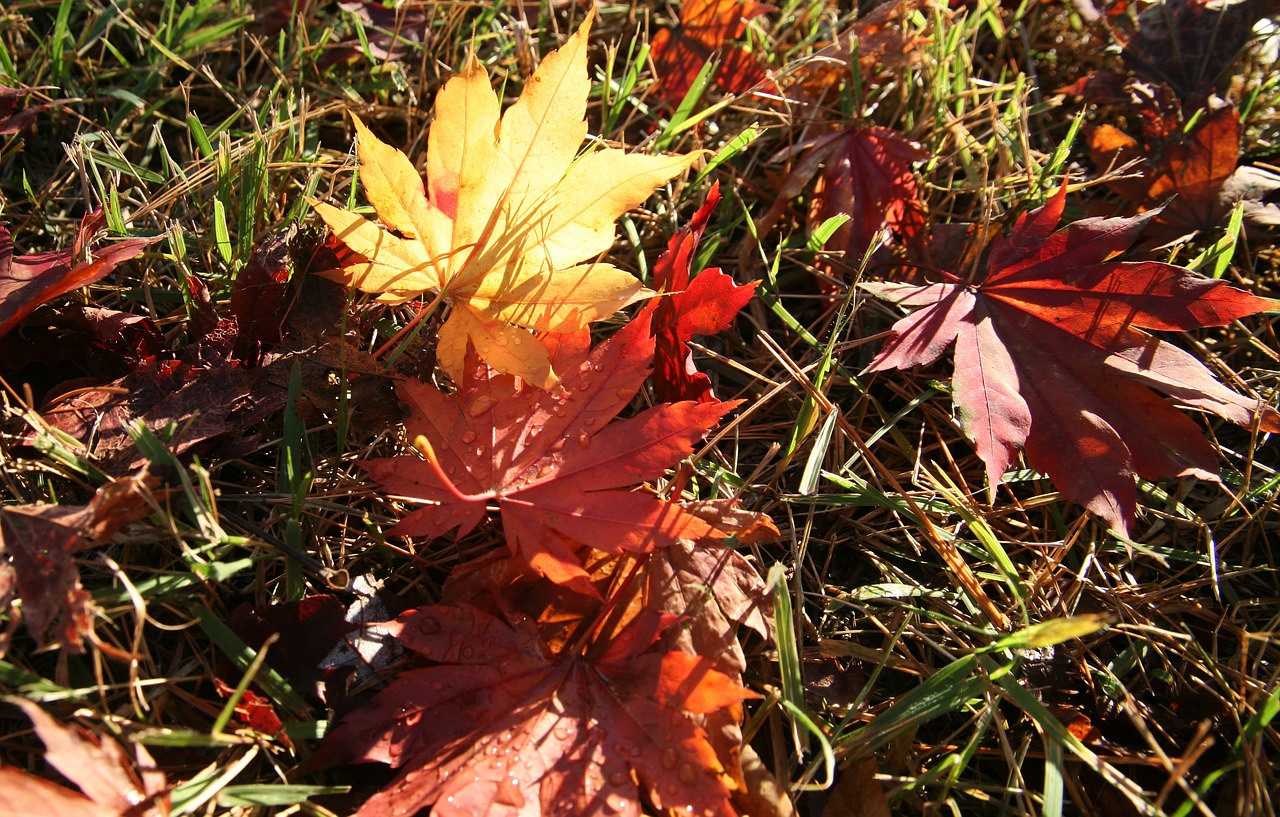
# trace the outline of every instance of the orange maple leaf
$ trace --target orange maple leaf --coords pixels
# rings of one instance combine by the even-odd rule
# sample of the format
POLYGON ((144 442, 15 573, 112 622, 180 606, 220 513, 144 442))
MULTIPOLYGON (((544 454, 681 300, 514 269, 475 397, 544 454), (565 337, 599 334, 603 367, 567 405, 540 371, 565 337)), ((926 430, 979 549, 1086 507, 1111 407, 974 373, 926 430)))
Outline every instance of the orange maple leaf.
POLYGON ((524 87, 519 100, 503 114, 485 69, 473 55, 439 93, 428 141, 425 190, 421 176, 404 154, 379 140, 356 118, 360 175, 367 196, 386 228, 333 205, 313 201, 319 215, 347 246, 366 260, 324 274, 394 303, 433 291, 453 309, 439 331, 438 360, 452 377, 461 377, 469 342, 490 366, 550 390, 560 386, 546 351, 527 332, 571 333, 651 294, 630 273, 593 260, 613 246, 616 220, 694 162, 698 154, 668 157, 632 154, 608 147, 578 156, 587 131, 585 112, 590 83, 586 68, 587 34, 593 13, 562 48, 548 55, 524 87))
POLYGON ((380 817, 413 813, 433 804, 436 815, 605 814, 640 817, 646 799, 660 810, 717 817, 737 817, 730 795, 741 786, 735 751, 724 752, 708 728, 712 722, 741 720, 743 700, 759 697, 705 657, 666 649, 661 639, 674 617, 643 610, 620 629, 607 627, 608 603, 575 623, 575 638, 559 640, 560 625, 532 610, 518 609, 506 595, 472 595, 468 598, 412 610, 381 627, 433 665, 405 671, 367 707, 346 717, 308 764, 322 766, 365 761, 385 762, 401 770, 396 780, 362 805, 357 817, 380 817))

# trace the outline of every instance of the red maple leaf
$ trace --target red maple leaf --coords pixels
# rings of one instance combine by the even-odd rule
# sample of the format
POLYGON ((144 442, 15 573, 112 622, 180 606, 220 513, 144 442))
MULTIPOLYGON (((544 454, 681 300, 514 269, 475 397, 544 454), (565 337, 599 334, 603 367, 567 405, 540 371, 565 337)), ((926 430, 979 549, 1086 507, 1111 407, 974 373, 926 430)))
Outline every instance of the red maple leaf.
MULTIPOLYGON (((897 131, 879 126, 856 123, 843 130, 796 147, 808 150, 783 181, 776 201, 756 225, 757 232, 763 232, 772 227, 793 198, 808 190, 815 176, 821 173, 813 187, 808 221, 814 229, 832 216, 849 215, 849 220, 837 229, 825 245, 827 250, 843 252, 845 269, 859 264, 870 246, 877 240, 910 239, 920 234, 925 224, 925 213, 911 165, 929 157, 924 148, 897 131)), ((824 261, 820 267, 834 272, 830 263, 824 261)))
POLYGON ((81 260, 93 236, 105 222, 105 215, 99 210, 83 217, 73 249, 15 257, 11 233, 0 225, 0 335, 7 333, 40 305, 58 296, 95 282, 109 274, 120 262, 136 257, 157 238, 127 239, 96 251, 86 260, 81 260))
POLYGON ((410 514, 390 531, 397 535, 435 537, 455 528, 464 536, 484 517, 490 502, 499 506, 509 547, 540 574, 588 593, 593 592, 573 551, 584 545, 611 552, 645 552, 683 540, 719 535, 715 526, 650 493, 622 489, 659 477, 740 401, 706 404, 687 402, 659 405, 629 419, 606 425, 633 398, 646 377, 654 352, 650 307, 588 354, 585 332, 552 342, 551 358, 556 371, 568 372, 562 392, 550 393, 492 369, 472 356, 460 390, 451 395, 418 381, 403 381, 397 391, 412 413, 406 425, 409 438, 417 440, 428 460, 405 456, 364 462, 364 467, 391 495, 431 504, 410 514))
POLYGON ((661 402, 692 400, 703 402, 715 402, 709 377, 697 370, 687 343, 695 335, 715 334, 727 330, 735 316, 753 297, 758 281, 739 286, 718 267, 704 269, 691 279, 690 270, 694 254, 711 215, 721 199, 718 181, 708 193, 705 203, 695 214, 692 220, 672 237, 653 269, 653 286, 670 294, 659 303, 653 317, 653 330, 656 338, 654 370, 651 377, 656 398, 661 402))
POLYGON ((951 282, 921 286, 885 283, 863 285, 879 297, 916 310, 894 324, 892 335, 868 371, 917 366, 935 362, 954 340, 956 347, 952 395, 965 429, 986 465, 990 486, 997 485, 1020 448, 1031 467, 1048 475, 1065 497, 1086 507, 1120 532, 1130 531, 1137 500, 1133 476, 1156 479, 1190 475, 1217 481, 1217 460, 1196 423, 1150 390, 1159 390, 1183 405, 1208 411, 1245 427, 1257 422, 1263 431, 1280 431, 1280 413, 1224 386, 1190 354, 1143 331, 1148 329, 1177 331, 1224 324, 1280 304, 1166 263, 1107 261, 1133 243, 1145 220, 1139 217, 1082 220, 1054 233, 1064 209, 1066 184, 1043 206, 1019 218, 1009 236, 993 248, 984 282, 973 286, 948 274, 951 282))
POLYGON ((660 29, 652 38, 651 50, 657 74, 655 89, 658 95, 670 105, 677 105, 683 100, 704 64, 715 55, 719 54, 719 64, 714 75, 715 83, 730 93, 741 94, 757 89, 769 90, 774 87, 766 70, 757 57, 740 46, 731 44, 745 32, 747 21, 774 8, 752 0, 686 0, 681 7, 680 24, 676 29, 660 29))
POLYGON ((924 228, 924 211, 911 165, 927 158, 929 154, 922 146, 889 128, 858 124, 815 144, 814 151, 826 163, 813 190, 813 200, 810 210, 810 224, 814 227, 839 214, 847 214, 852 217, 835 232, 825 246, 829 250, 843 250, 846 264, 856 266, 881 233, 888 239, 911 239, 924 228))
POLYGON ((327 766, 364 761, 385 762, 401 770, 399 777, 360 808, 359 817, 409 814, 433 804, 432 815, 616 814, 631 817, 643 814, 641 794, 659 810, 722 817, 736 815, 729 799, 741 772, 719 755, 700 717, 724 713, 737 722, 742 700, 757 696, 714 667, 713 659, 654 647, 669 620, 651 611, 636 616, 620 629, 605 626, 606 605, 580 623, 574 637, 555 646, 543 637, 538 618, 514 608, 504 596, 485 597, 411 610, 385 626, 407 648, 434 662, 433 666, 405 671, 370 706, 347 717, 326 741, 310 764, 327 766))

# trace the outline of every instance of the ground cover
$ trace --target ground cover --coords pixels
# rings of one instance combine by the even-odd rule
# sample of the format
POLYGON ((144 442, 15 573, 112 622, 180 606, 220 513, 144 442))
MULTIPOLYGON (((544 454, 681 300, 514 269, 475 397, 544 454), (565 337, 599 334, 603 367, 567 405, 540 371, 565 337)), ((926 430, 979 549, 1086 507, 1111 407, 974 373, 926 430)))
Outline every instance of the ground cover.
POLYGON ((694 0, 659 7, 610 3, 314 3, 20 0, 0 9, 0 470, 6 491, 0 523, 0 813, 24 815, 307 814, 1274 814, 1276 803, 1277 455, 1279 224, 1274 3, 845 3, 694 0))

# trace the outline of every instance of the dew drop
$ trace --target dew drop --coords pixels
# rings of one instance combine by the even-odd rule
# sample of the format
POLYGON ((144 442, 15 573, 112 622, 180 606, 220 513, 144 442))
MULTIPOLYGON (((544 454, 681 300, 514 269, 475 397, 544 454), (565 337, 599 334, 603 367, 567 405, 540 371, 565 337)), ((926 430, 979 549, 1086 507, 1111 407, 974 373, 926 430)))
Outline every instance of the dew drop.
POLYGON ((445 688, 445 684, 442 681, 436 680, 431 683, 431 687, 437 692, 441 691, 445 688))
POLYGON ((539 478, 548 476, 553 470, 553 466, 549 463, 545 463, 540 469, 538 474, 539 478))
POLYGON ((583 361, 578 368, 580 372, 585 372, 590 371, 592 367, 590 361, 583 361))
POLYGON ((461 439, 464 444, 470 444, 474 442, 476 438, 476 433, 471 430, 467 430, 461 435, 461 439))
POLYGON ((577 441, 580 448, 585 450, 589 448, 591 444, 591 435, 585 431, 579 431, 577 437, 577 441))
POLYGON ((634 394, 633 390, 625 388, 620 388, 615 391, 615 395, 619 400, 628 401, 634 394))
POLYGON ((502 346, 507 346, 509 341, 507 336, 499 334, 495 339, 497 345, 502 346))
POLYGON ((606 807, 615 812, 621 812, 628 809, 630 805, 629 801, 624 797, 616 793, 611 793, 606 798, 605 803, 606 807))
POLYGON ((463 659, 472 659, 475 654, 475 649, 472 645, 468 645, 463 647, 461 651, 461 655, 463 659))
POLYGON ((566 416, 566 410, 563 405, 556 405, 553 409, 553 414, 558 417, 562 417, 566 416))
POLYGON ((698 774, 696 768, 690 762, 684 762, 679 765, 678 774, 679 779, 684 783, 688 785, 694 785, 698 780, 698 774))
POLYGON ((671 747, 667 747, 662 751, 661 758, 661 762, 664 767, 668 769, 675 769, 679 760, 679 756, 676 750, 671 747))
POLYGON ((467 408, 468 415, 472 417, 479 417, 492 409, 496 401, 493 397, 486 395, 482 395, 474 400, 467 408))
POLYGON ((429 616, 423 616, 419 618, 418 625, 420 632, 430 635, 440 632, 440 623, 436 618, 429 616))
POLYGON ((523 335, 517 333, 512 339, 514 346, 520 346, 524 343, 523 335))

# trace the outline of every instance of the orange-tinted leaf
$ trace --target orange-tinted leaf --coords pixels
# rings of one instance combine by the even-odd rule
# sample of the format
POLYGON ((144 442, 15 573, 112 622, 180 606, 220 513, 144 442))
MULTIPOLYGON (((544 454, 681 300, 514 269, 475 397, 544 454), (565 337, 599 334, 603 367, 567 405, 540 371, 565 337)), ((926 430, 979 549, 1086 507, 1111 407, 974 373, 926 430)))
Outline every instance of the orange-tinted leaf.
POLYGON ((1188 135, 1179 128, 1153 130, 1147 127, 1143 145, 1113 126, 1100 125, 1088 137, 1092 158, 1097 169, 1121 168, 1136 160, 1137 166, 1124 172, 1127 176, 1106 181, 1110 188, 1133 204, 1137 213, 1164 207, 1153 216, 1152 236, 1162 240, 1173 240, 1191 233, 1212 231, 1224 224, 1237 201, 1245 201, 1245 218, 1251 223, 1275 223, 1280 217, 1280 209, 1263 201, 1265 195, 1280 187, 1280 176, 1252 167, 1238 167, 1240 124, 1236 110, 1225 107, 1205 112, 1188 135), (1136 172, 1139 177, 1127 177, 1136 172))
POLYGON ((1161 391, 1184 405, 1208 411, 1245 426, 1258 422, 1264 431, 1280 431, 1280 413, 1224 386, 1191 355, 1142 331, 1148 329, 1176 331, 1223 324, 1280 304, 1169 264, 1112 262, 1107 260, 1131 245, 1142 225, 1142 218, 1085 219, 1053 233, 1065 206, 1066 185, 1042 207, 1020 218, 1007 238, 992 249, 985 281, 973 288, 958 279, 933 285, 866 284, 870 292, 916 310, 895 324, 892 335, 868 369, 905 368, 934 362, 951 342, 956 342, 953 398, 965 428, 987 466, 989 483, 994 488, 1021 448, 1030 466, 1049 475, 1063 495, 1106 520, 1115 530, 1130 531, 1137 501, 1132 477, 1158 479, 1187 475, 1217 480, 1216 460, 1198 425, 1150 390, 1161 391))
POLYGON ((125 240, 95 251, 88 260, 81 260, 81 254, 105 219, 100 210, 84 217, 73 249, 21 256, 15 256, 11 235, 5 227, 0 226, 0 335, 7 333, 40 305, 68 292, 98 281, 107 275, 120 263, 138 256, 155 238, 125 240))
POLYGON ((100 738, 83 729, 59 723, 35 704, 21 699, 11 699, 30 719, 46 748, 45 757, 49 764, 81 789, 82 795, 11 769, 0 769, 0 812, 11 817, 46 817, 50 815, 74 817, 162 817, 170 812, 164 775, 153 769, 153 763, 142 747, 138 746, 139 773, 129 761, 120 745, 109 738, 100 738), (48 798, 40 810, 36 797, 41 795, 48 798))
POLYGON ((736 815, 729 798, 740 774, 724 765, 696 716, 726 712, 740 718, 740 702, 756 695, 713 667, 711 659, 654 648, 652 616, 639 619, 605 642, 593 640, 572 649, 553 650, 543 637, 536 620, 498 597, 411 610, 388 627, 405 646, 433 662, 432 666, 404 672, 368 706, 345 719, 321 748, 318 760, 326 765, 363 761, 386 762, 401 770, 400 777, 360 808, 359 817, 407 814, 432 805, 432 815, 616 814, 631 817, 642 815, 642 797, 659 809, 720 817, 736 815))
POLYGON ((454 380, 462 378, 469 347, 493 368, 554 391, 561 381, 531 333, 571 334, 651 294, 633 275, 597 259, 615 243, 615 221, 697 160, 698 154, 664 157, 604 148, 578 156, 587 131, 586 106, 591 84, 587 69, 587 36, 595 12, 590 12, 563 47, 546 56, 513 105, 500 115, 500 103, 483 66, 474 56, 436 95, 436 116, 428 137, 426 183, 405 154, 382 142, 357 119, 361 183, 386 228, 333 205, 313 201, 317 214, 362 261, 323 273, 393 303, 435 292, 452 308, 438 335, 437 358, 454 380))
MULTIPOLYGON (((293 744, 286 732, 284 725, 277 713, 271 699, 261 696, 249 689, 245 689, 234 709, 241 723, 250 730, 268 738, 279 741, 285 748, 293 749, 293 744)), ((215 687, 222 698, 230 698, 236 689, 219 679, 215 678, 215 687)))
POLYGON ((690 222, 671 238, 666 249, 654 266, 653 281, 659 290, 670 294, 659 302, 653 316, 653 330, 656 338, 654 369, 651 377, 656 398, 661 402, 685 400, 714 402, 710 379, 696 369, 687 342, 696 335, 716 334, 727 329, 735 316, 753 297, 758 281, 740 286, 718 268, 706 268, 690 280, 693 257, 711 215, 721 199, 718 181, 708 193, 706 201, 690 222))
POLYGON ((499 506, 509 547, 540 573, 592 593, 574 551, 584 545, 611 552, 645 552, 683 540, 717 535, 716 527, 649 493, 622 490, 662 475, 737 403, 700 404, 692 402, 659 405, 633 418, 607 424, 632 399, 647 375, 655 344, 650 333, 651 307, 609 339, 587 353, 584 335, 557 345, 548 353, 558 369, 570 373, 561 392, 551 393, 490 368, 473 356, 457 393, 447 394, 430 385, 406 380, 398 390, 412 413, 406 424, 410 440, 421 437, 437 464, 407 456, 364 462, 364 466, 389 494, 432 504, 409 515, 391 531, 397 535, 434 537, 454 529, 465 535, 484 517, 489 503, 499 506))
POLYGON ((657 73, 656 93, 671 106, 678 105, 684 98, 704 64, 714 56, 719 61, 713 80, 723 89, 734 94, 743 94, 755 90, 771 90, 773 86, 766 70, 757 57, 731 41, 739 39, 746 30, 746 22, 774 8, 753 0, 685 0, 681 7, 680 24, 676 28, 659 30, 652 38, 651 49, 657 73))

